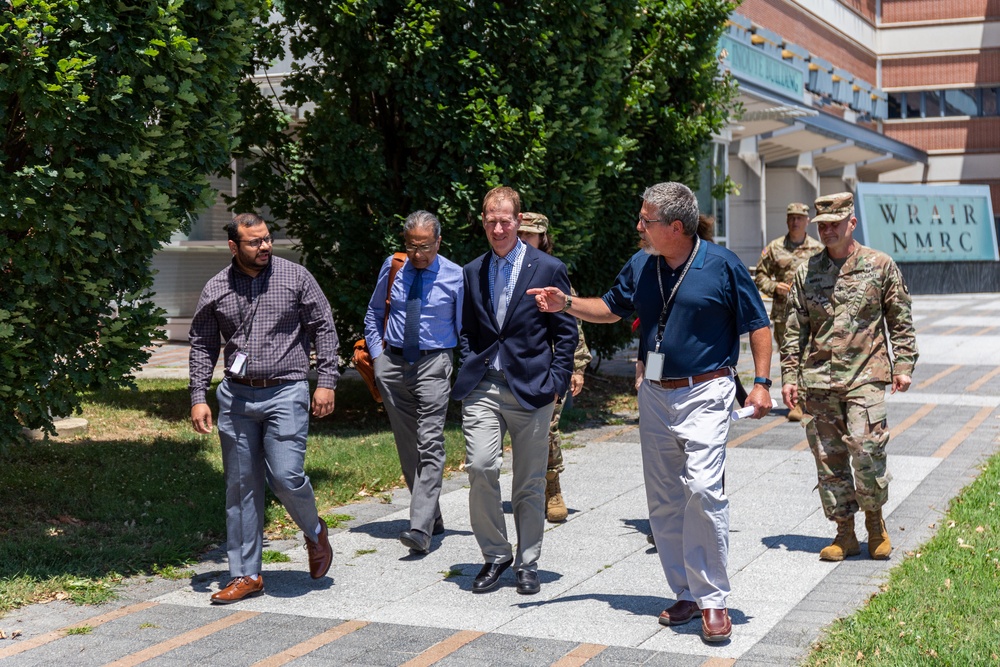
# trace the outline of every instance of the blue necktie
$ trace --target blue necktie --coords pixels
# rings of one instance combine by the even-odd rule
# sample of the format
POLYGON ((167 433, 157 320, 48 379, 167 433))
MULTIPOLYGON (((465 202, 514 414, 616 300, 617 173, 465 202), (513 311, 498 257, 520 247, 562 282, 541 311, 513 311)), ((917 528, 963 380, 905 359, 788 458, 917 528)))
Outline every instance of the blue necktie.
POLYGON ((409 290, 406 303, 406 316, 404 330, 403 356, 405 361, 412 364, 418 362, 420 350, 419 343, 422 282, 422 270, 418 269, 409 290))
MULTIPOLYGON (((507 260, 501 257, 497 259, 496 266, 496 275, 494 280, 495 306, 495 314, 499 328, 503 328, 507 307, 507 281, 504 270, 507 260)), ((493 360, 491 367, 496 370, 500 370, 500 353, 499 349, 496 356, 493 360)))
POLYGON ((507 307, 507 280, 505 270, 507 262, 506 258, 499 257, 497 261, 497 274, 495 278, 494 291, 496 294, 496 317, 498 324, 502 327, 504 323, 507 307))

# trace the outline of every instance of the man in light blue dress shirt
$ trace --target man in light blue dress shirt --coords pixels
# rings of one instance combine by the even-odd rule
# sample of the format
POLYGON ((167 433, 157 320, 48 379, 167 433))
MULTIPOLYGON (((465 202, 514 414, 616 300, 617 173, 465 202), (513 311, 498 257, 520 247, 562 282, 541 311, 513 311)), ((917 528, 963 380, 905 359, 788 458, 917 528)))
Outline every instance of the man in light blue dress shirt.
POLYGON ((399 535, 400 542, 416 553, 429 553, 432 536, 444 533, 444 527, 438 502, 445 463, 444 428, 449 399, 454 349, 458 344, 464 293, 462 268, 439 254, 442 227, 436 217, 427 211, 416 211, 406 218, 403 231, 407 260, 397 273, 389 292, 389 314, 386 322, 386 295, 392 257, 388 258, 383 265, 365 317, 365 337, 374 361, 375 375, 392 428, 404 477, 411 494, 410 527, 399 535))

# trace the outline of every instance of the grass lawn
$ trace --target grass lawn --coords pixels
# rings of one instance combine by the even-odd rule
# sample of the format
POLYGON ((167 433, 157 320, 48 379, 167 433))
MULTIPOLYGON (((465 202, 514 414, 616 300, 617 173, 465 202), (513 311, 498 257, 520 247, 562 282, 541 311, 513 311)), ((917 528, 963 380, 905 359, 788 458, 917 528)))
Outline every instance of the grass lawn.
POLYGON ((1000 616, 995 612, 1000 599, 1000 458, 999 454, 989 461, 978 478, 954 500, 946 517, 942 518, 937 534, 916 553, 908 553, 892 571, 881 592, 853 616, 839 621, 830 628, 806 663, 811 666, 876 666, 945 665, 964 666, 1000 664, 1000 616))
MULTIPOLYGON (((85 396, 82 416, 90 422, 87 435, 4 447, 0 475, 0 615, 30 603, 64 598, 79 603, 99 603, 115 595, 115 584, 124 577, 143 573, 175 578, 199 555, 225 542, 223 472, 217 434, 197 435, 189 424, 190 403, 186 380, 139 380, 137 390, 85 396)), ((404 487, 394 442, 384 411, 370 397, 362 382, 343 381, 337 392, 335 414, 312 422, 306 464, 321 512, 331 524, 348 518, 331 511, 334 507, 404 487)), ((563 418, 566 433, 587 425, 618 420, 617 411, 635 408, 627 379, 595 377, 563 418)), ((460 474, 466 448, 460 425, 460 406, 452 403, 446 427, 447 474, 460 474)), ((266 532, 276 538, 293 536, 298 529, 274 497, 268 502, 266 532)), ((209 394, 215 416, 214 392, 209 394)))

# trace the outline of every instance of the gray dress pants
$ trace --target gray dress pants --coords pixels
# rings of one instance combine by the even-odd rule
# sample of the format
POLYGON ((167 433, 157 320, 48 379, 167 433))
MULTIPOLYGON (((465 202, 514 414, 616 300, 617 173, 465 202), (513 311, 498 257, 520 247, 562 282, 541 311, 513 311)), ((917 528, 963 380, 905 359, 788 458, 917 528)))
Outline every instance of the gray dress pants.
POLYGON ((545 476, 548 457, 548 433, 554 402, 537 410, 524 409, 517 401, 500 371, 488 371, 482 382, 463 400, 463 428, 467 445, 467 470, 470 482, 470 519, 473 531, 487 563, 501 563, 514 557, 514 569, 536 571, 545 524, 544 507, 545 476), (513 474, 511 500, 515 528, 518 540, 516 554, 509 542, 502 508, 499 476, 502 464, 504 434, 511 434, 512 466, 513 474))
POLYGON ((319 522, 313 489, 304 469, 310 402, 309 386, 306 381, 292 382, 269 388, 253 388, 224 380, 218 387, 216 394, 219 405, 218 425, 226 485, 226 517, 229 565, 232 578, 260 573, 262 562, 263 530, 265 519, 265 480, 291 517, 309 539, 314 539, 319 522))
POLYGON ((375 375, 392 428, 404 478, 411 494, 410 517, 410 528, 431 536, 434 521, 441 516, 439 500, 446 457, 444 445, 444 429, 450 394, 450 381, 453 365, 451 350, 440 350, 423 355, 412 365, 401 357, 386 350, 374 362, 375 375))

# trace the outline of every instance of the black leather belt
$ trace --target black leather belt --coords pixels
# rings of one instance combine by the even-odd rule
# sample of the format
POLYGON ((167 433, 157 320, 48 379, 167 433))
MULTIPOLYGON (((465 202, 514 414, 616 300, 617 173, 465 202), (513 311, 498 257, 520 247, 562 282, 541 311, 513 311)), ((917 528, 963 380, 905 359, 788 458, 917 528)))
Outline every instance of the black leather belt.
POLYGON ((292 381, 290 380, 268 379, 259 379, 229 376, 227 379, 232 382, 254 388, 269 388, 281 385, 292 381))
MULTIPOLYGON (((421 350, 418 352, 421 357, 440 352, 449 350, 449 348, 437 348, 439 349, 421 350)), ((388 348, 389 352, 395 355, 403 356, 404 352, 402 348, 394 346, 389 346, 388 348)))

